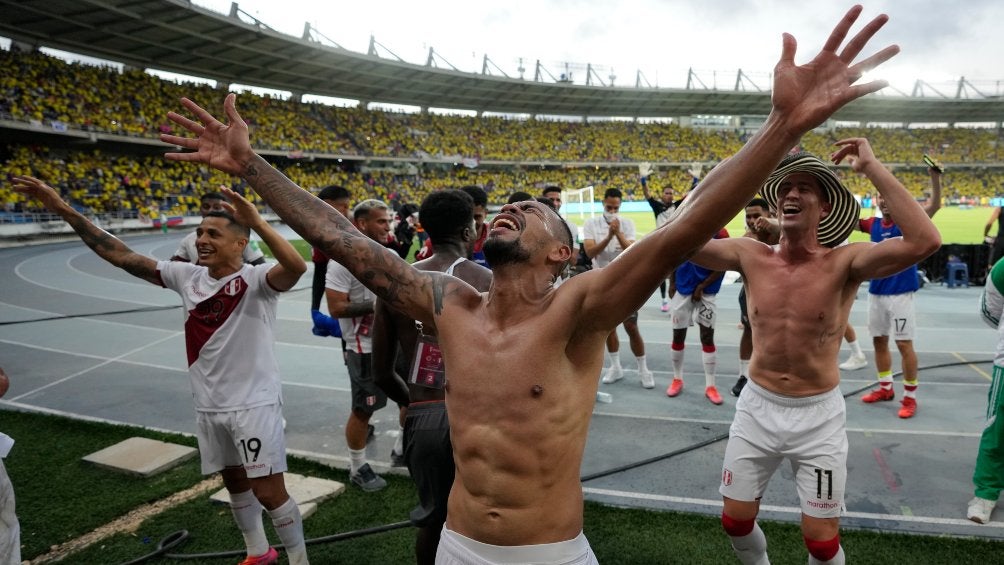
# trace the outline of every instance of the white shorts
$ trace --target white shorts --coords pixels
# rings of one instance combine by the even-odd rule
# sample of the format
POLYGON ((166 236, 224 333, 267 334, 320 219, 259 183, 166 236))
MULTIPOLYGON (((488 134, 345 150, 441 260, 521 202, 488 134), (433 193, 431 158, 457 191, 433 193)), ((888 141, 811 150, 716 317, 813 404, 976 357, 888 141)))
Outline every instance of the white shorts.
POLYGON ((532 563, 536 565, 598 565, 598 562, 583 533, 570 540, 555 543, 518 546, 498 546, 479 542, 455 532, 444 526, 442 532, 435 559, 435 565, 491 565, 525 563, 532 563))
POLYGON ((21 564, 20 541, 20 529, 18 520, 15 513, 15 501, 13 488, 4 466, 2 457, 0 460, 0 564, 7 565, 21 564))
POLYGON ((881 295, 869 294, 869 331, 872 337, 885 336, 890 336, 897 341, 913 340, 916 319, 913 301, 914 291, 895 295, 881 295))
POLYGON ((211 474, 228 467, 242 466, 250 479, 287 471, 285 444, 282 422, 281 404, 276 403, 247 409, 223 412, 196 412, 197 436, 203 474, 211 474))
POLYGON ((716 294, 703 294, 701 300, 696 302, 692 300, 692 295, 677 292, 673 297, 670 303, 673 329, 684 329, 696 324, 709 328, 714 328, 717 310, 716 303, 716 294))
POLYGON ((844 399, 838 387, 819 395, 801 398, 784 396, 765 390, 750 379, 739 398, 726 449, 719 492, 724 496, 735 500, 748 502, 757 501, 763 496, 769 480, 783 459, 790 460, 803 513, 816 518, 839 518, 844 506, 848 444, 846 433, 846 411, 844 399))

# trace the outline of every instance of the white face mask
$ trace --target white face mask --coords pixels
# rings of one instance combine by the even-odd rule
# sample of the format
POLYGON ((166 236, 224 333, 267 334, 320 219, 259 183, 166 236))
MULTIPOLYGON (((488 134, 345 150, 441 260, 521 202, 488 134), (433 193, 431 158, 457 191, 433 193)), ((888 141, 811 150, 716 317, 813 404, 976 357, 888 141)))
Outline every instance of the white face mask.
POLYGON ((606 210, 603 214, 603 217, 607 223, 609 223, 618 218, 616 213, 606 212, 606 210))

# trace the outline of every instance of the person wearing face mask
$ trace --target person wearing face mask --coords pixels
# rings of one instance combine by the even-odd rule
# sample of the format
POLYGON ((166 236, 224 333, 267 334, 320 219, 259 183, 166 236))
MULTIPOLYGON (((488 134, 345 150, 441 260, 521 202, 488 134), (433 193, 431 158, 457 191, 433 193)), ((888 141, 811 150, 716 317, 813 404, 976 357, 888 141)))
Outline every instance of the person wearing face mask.
MULTIPOLYGON (((614 187, 605 191, 603 201, 604 211, 602 216, 590 218, 584 223, 584 248, 587 255, 592 261, 595 268, 603 268, 616 258, 636 240, 635 224, 629 219, 620 217, 619 212, 622 200, 622 192, 614 187)), ((638 314, 636 310, 623 322, 623 326, 629 337, 630 347, 637 360, 639 377, 644 388, 654 388, 654 377, 646 365, 645 345, 637 325, 638 314)), ((604 384, 611 384, 623 378, 623 373, 619 356, 619 340, 616 330, 608 336, 606 344, 611 363, 601 378, 604 384)))

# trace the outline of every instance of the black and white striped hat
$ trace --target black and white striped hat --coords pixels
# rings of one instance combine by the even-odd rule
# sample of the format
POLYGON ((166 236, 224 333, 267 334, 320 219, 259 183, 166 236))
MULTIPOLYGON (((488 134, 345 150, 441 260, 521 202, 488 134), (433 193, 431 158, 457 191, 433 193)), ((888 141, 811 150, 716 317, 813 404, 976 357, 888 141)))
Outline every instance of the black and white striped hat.
POLYGON ((778 210, 778 189, 787 176, 797 173, 806 173, 815 177, 827 195, 827 199, 832 205, 831 212, 820 221, 817 233, 819 244, 832 248, 842 243, 857 227, 860 214, 860 205, 852 194, 840 181, 830 168, 819 158, 807 152, 799 152, 785 157, 767 179, 760 193, 773 209, 778 210))

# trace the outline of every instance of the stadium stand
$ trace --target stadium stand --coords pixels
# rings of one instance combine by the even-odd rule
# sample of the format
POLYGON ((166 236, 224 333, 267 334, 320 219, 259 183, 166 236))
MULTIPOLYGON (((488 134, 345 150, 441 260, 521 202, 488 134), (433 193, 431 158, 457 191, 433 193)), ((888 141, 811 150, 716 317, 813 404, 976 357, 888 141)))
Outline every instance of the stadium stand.
MULTIPOLYGON (((738 130, 682 127, 676 123, 616 121, 577 122, 398 113, 306 103, 244 93, 238 103, 252 130, 252 142, 302 187, 317 187, 333 183, 347 186, 357 198, 388 198, 392 193, 415 203, 431 190, 474 183, 488 190, 491 203, 500 204, 514 189, 537 193, 544 185, 618 187, 625 191, 627 200, 641 200, 634 167, 640 160, 660 164, 660 179, 686 189, 690 163, 699 162, 709 167, 741 148, 748 133, 738 130)), ((206 85, 178 84, 135 70, 72 63, 38 52, 0 50, 0 122, 13 141, 0 151, 0 170, 4 175, 31 174, 47 178, 80 210, 131 217, 197 214, 199 194, 236 181, 215 172, 163 160, 157 134, 173 130, 165 116, 181 95, 195 96, 197 102, 213 108, 224 95, 224 90, 206 85), (103 136, 91 149, 81 149, 73 132, 103 136), (17 133, 24 130, 49 132, 42 138, 17 133)), ((1004 157, 1001 153, 1002 132, 992 129, 950 128, 838 128, 806 135, 802 148, 821 155, 829 154, 834 139, 866 135, 919 198, 928 183, 919 155, 928 153, 954 171, 946 177, 945 197, 956 202, 979 202, 1004 195, 1004 157)), ((7 215, 34 211, 5 185, 0 187, 0 204, 7 215)), ((870 190, 860 178, 840 171, 845 181, 858 195, 867 196, 870 190)))

